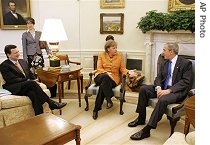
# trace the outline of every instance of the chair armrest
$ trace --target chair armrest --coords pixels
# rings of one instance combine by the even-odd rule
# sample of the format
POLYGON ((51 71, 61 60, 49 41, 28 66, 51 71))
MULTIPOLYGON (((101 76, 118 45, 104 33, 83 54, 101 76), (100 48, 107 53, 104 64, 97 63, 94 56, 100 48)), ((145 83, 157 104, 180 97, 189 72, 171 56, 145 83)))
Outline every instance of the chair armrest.
POLYGON ((78 62, 74 62, 69 60, 69 63, 74 63, 72 64, 80 65, 82 63, 78 62))
POLYGON ((92 83, 93 78, 94 74, 95 76, 96 70, 95 70, 89 73, 89 80, 86 86, 85 87, 86 90, 89 88, 92 83))
POLYGON ((123 73, 122 80, 120 91, 122 94, 125 90, 126 80, 126 75, 124 74, 123 73))
POLYGON ((191 89, 188 93, 187 97, 185 98, 183 102, 179 103, 181 104, 177 106, 172 108, 172 111, 175 115, 177 112, 177 111, 183 107, 185 102, 186 102, 187 99, 193 96, 195 96, 195 89, 191 89))

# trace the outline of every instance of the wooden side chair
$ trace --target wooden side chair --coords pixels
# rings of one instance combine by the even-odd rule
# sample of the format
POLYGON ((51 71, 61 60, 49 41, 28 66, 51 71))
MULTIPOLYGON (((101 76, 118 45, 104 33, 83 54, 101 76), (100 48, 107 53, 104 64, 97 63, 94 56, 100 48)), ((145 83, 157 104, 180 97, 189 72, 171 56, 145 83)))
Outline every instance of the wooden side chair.
MULTIPOLYGON (((169 119, 171 130, 171 132, 170 137, 174 132, 174 130, 177 123, 180 120, 181 116, 185 115, 184 106, 185 101, 190 97, 195 95, 195 77, 194 79, 195 73, 195 56, 190 56, 180 55, 187 59, 189 59, 192 63, 193 74, 192 85, 191 89, 186 97, 184 101, 177 103, 171 104, 167 106, 167 109, 165 113, 167 116, 168 121, 169 119)), ((149 99, 148 105, 152 107, 153 108, 155 107, 158 100, 157 98, 153 98, 149 99)), ((165 61, 163 57, 160 55, 158 59, 157 66, 158 64, 157 69, 159 69, 163 63, 163 61, 165 61)))
MULTIPOLYGON (((76 62, 70 61, 68 55, 66 54, 62 54, 64 55, 57 55, 57 56, 60 60, 61 65, 68 65, 72 63, 73 64, 80 65, 81 63, 80 62, 76 62)), ((83 93, 83 75, 81 72, 79 78, 80 79, 81 89, 81 93, 83 93)), ((76 76, 72 76, 71 80, 77 80, 77 77, 76 76)), ((68 89, 70 89, 71 82, 69 80, 68 85, 68 89)))
MULTIPOLYGON (((98 94, 99 86, 96 86, 96 85, 93 80, 93 76, 95 75, 96 71, 97 70, 92 71, 94 72, 89 73, 89 80, 87 86, 85 88, 85 94, 84 98, 86 102, 86 106, 85 111, 88 111, 89 110, 89 106, 88 97, 93 96, 91 95, 96 95, 98 94)), ((115 93, 114 94, 115 98, 119 100, 120 102, 120 115, 123 115, 124 113, 122 108, 123 106, 124 101, 125 103, 125 89, 126 79, 126 75, 122 75, 121 82, 122 83, 111 90, 115 93)), ((96 70, 96 66, 95 64, 97 64, 98 56, 94 56, 94 70, 95 68, 96 70)))

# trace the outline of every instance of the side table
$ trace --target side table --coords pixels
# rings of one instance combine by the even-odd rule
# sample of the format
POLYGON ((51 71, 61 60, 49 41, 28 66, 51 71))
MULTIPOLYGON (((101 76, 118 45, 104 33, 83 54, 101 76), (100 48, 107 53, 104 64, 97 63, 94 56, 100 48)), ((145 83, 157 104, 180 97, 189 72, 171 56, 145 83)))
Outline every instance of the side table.
POLYGON ((191 123, 195 129, 195 96, 191 96, 193 97, 188 98, 186 101, 184 105, 184 109, 186 114, 185 117, 185 122, 184 133, 186 136, 189 132, 189 128, 191 123))

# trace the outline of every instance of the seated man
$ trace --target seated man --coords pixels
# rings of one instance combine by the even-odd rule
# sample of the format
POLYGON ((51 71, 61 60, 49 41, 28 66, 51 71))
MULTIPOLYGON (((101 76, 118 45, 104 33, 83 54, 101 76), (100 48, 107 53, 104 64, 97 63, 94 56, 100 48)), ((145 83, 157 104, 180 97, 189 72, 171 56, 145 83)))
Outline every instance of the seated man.
POLYGON ((43 109, 42 105, 46 102, 48 103, 51 110, 56 109, 60 109, 64 107, 68 103, 59 103, 52 100, 51 100, 38 84, 39 83, 38 81, 30 70, 26 61, 22 59, 19 59, 20 54, 18 49, 17 46, 13 45, 6 45, 4 50, 6 55, 8 59, 1 63, 0 66, 0 71, 6 83, 3 86, 3 88, 9 90, 12 94, 17 95, 24 96, 28 96, 32 102, 32 105, 34 109, 36 115, 43 113, 43 109))
POLYGON ((158 123, 161 119, 166 110, 168 105, 174 103, 184 100, 187 95, 187 94, 191 87, 192 67, 192 63, 188 60, 179 56, 178 55, 179 48, 178 44, 174 43, 166 43, 164 46, 162 55, 164 56, 164 59, 169 60, 162 64, 162 65, 158 72, 156 79, 155 77, 154 85, 146 85, 141 87, 139 93, 138 104, 136 110, 136 112, 140 114, 139 115, 136 119, 128 124, 129 127, 135 127, 138 125, 143 125, 145 124, 146 116, 146 108, 148 104, 149 98, 158 98, 158 101, 152 113, 148 123, 147 124, 143 129, 137 132, 129 137, 133 140, 142 140, 142 139, 150 137, 150 130, 156 128, 158 123))

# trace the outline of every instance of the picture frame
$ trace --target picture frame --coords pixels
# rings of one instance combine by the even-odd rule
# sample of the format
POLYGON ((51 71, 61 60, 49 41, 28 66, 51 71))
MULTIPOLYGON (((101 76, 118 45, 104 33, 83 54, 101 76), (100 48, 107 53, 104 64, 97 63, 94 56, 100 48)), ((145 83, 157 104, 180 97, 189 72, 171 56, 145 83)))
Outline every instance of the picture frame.
POLYGON ((100 0, 100 8, 102 9, 117 8, 124 8, 125 6, 125 0, 100 0))
POLYGON ((12 3, 13 7, 15 5, 16 10, 16 14, 12 14, 10 11, 8 4, 9 0, 0 0, 0 23, 1 29, 27 29, 25 20, 26 18, 31 16, 30 5, 30 0, 18 0, 14 1, 15 3, 16 4, 12 3), (17 18, 14 17, 16 16, 17 18))
POLYGON ((100 16, 100 34, 123 34, 124 30, 124 14, 122 13, 101 13, 100 16))
POLYGON ((170 12, 180 10, 195 10, 195 0, 169 0, 168 7, 168 11, 170 12))

